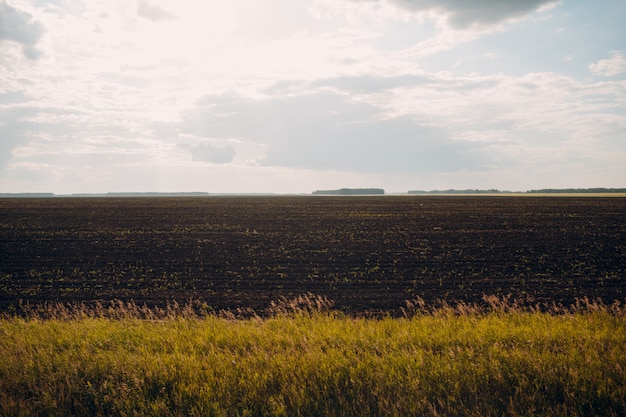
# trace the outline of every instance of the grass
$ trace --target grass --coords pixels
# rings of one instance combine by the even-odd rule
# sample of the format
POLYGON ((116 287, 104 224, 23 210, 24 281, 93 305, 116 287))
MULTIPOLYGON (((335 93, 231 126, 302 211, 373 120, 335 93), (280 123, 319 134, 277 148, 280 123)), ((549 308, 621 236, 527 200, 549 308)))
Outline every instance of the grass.
POLYGON ((120 303, 105 308, 57 307, 25 317, 6 316, 0 320, 0 415, 95 415, 300 416, 408 416, 431 415, 454 416, 540 416, 626 415, 626 308, 618 304, 610 306, 584 301, 573 310, 545 312, 523 308, 506 300, 487 298, 488 307, 442 305, 428 308, 418 301, 407 304, 406 318, 353 318, 328 310, 328 301, 310 295, 294 300, 279 300, 263 318, 249 312, 213 314, 203 314, 201 309, 182 307, 156 311, 120 303))

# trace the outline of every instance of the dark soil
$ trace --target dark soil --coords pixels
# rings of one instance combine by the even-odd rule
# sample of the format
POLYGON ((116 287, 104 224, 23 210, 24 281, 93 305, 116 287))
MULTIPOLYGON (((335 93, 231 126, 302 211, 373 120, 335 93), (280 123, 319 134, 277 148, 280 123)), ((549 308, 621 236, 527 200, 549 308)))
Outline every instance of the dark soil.
POLYGON ((261 311, 273 300, 309 292, 333 299, 337 308, 350 313, 387 312, 394 314, 410 299, 418 296, 429 302, 436 300, 479 302, 484 294, 512 297, 534 303, 571 304, 576 298, 587 297, 609 303, 626 298, 626 198, 571 197, 399 196, 371 197, 297 197, 108 198, 0 199, 0 311, 12 311, 21 303, 105 302, 114 299, 158 306, 174 301, 203 300, 215 310, 249 308, 261 311))

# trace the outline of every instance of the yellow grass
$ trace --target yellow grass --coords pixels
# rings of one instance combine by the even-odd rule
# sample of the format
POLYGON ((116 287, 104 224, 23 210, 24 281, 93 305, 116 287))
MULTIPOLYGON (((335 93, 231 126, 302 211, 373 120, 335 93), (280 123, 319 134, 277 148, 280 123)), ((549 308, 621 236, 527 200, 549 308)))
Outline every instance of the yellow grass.
POLYGON ((405 416, 428 415, 462 416, 541 415, 566 416, 601 415, 626 415, 626 325, 623 306, 583 302, 576 311, 542 312, 526 310, 505 301, 489 298, 490 309, 466 306, 427 308, 417 300, 406 307, 407 317, 374 319, 348 317, 326 310, 325 301, 311 296, 275 304, 273 313, 265 317, 236 318, 234 314, 195 314, 183 308, 153 314, 135 307, 120 305, 113 309, 101 308, 99 315, 92 310, 75 309, 48 319, 35 315, 27 318, 9 317, 0 320, 0 415, 155 415, 262 416, 405 416), (136 312, 118 311, 134 307, 136 312))

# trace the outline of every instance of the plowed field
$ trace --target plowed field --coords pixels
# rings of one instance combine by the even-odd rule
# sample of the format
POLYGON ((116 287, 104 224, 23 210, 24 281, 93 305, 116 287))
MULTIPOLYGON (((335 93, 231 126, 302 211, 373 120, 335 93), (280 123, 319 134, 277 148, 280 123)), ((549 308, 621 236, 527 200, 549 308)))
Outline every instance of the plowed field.
POLYGON ((480 301, 484 293, 568 305, 577 297, 600 298, 608 303, 626 298, 626 198, 558 197, 413 196, 347 197, 299 196, 293 197, 112 198, 0 199, 0 311, 12 310, 18 303, 75 302, 90 303, 115 299, 161 306, 170 301, 202 300, 216 310, 242 307, 263 310, 276 298, 295 296, 308 292, 329 297, 339 309, 352 313, 373 312, 397 312, 409 298, 480 301))

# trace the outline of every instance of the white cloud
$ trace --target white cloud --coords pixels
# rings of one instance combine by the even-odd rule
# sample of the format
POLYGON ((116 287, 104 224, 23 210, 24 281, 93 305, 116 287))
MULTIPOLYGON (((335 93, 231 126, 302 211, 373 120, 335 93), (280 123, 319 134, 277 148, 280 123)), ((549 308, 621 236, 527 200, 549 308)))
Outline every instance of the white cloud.
POLYGON ((179 147, 188 150, 194 162, 207 162, 215 164, 227 164, 233 162, 236 153, 235 149, 232 145, 226 144, 217 145, 212 143, 209 141, 202 141, 194 143, 181 143, 179 147))
POLYGON ((145 0, 139 0, 137 8, 137 16, 153 21, 167 20, 176 18, 175 14, 170 12, 159 6, 151 3, 145 0))
MULTIPOLYGON (((322 91, 252 100, 244 97, 222 97, 208 96, 201 100, 197 109, 187 115, 177 126, 178 131, 200 136, 219 137, 238 137, 265 145, 266 154, 261 163, 266 166, 298 167, 323 170, 349 170, 363 172, 417 172, 466 169, 480 165, 480 157, 472 145, 451 142, 444 127, 429 126, 406 117, 386 117, 377 107, 350 99, 348 95, 322 91)), ((338 88, 344 80, 332 81, 338 88)), ((354 87, 354 83, 347 81, 347 85, 354 87)))
POLYGON ((611 58, 601 60, 595 63, 589 65, 589 69, 592 73, 600 75, 607 77, 615 76, 626 72, 626 59, 622 51, 611 51, 611 58))
POLYGON ((456 29, 465 29, 475 26, 492 26, 508 21, 521 18, 537 10, 545 10, 556 4, 559 0, 519 0, 511 1, 489 0, 474 0, 470 1, 462 0, 350 0, 357 3, 378 3, 391 5, 413 13, 434 16, 443 16, 447 24, 456 29))
POLYGON ((21 45, 24 55, 29 59, 36 60, 42 57, 42 52, 35 47, 45 33, 45 28, 41 22, 34 20, 32 15, 10 5, 4 0, 0 0, 0 42, 12 41, 21 45))

